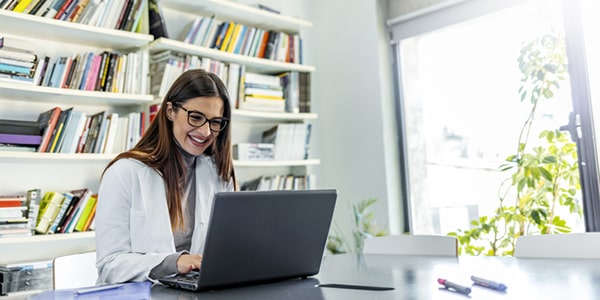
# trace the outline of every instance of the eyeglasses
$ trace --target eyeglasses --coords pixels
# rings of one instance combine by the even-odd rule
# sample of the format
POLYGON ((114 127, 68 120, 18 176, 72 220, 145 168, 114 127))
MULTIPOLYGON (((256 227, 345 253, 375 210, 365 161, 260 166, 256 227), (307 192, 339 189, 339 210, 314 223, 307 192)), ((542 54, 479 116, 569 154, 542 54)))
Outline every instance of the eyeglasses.
POLYGON ((188 116, 187 115, 187 120, 189 125, 196 128, 204 126, 208 121, 209 127, 212 132, 219 132, 225 129, 228 123, 228 119, 223 117, 219 117, 211 119, 208 119, 203 113, 196 111, 191 111, 185 108, 178 103, 172 103, 172 105, 180 108, 186 112, 188 116))

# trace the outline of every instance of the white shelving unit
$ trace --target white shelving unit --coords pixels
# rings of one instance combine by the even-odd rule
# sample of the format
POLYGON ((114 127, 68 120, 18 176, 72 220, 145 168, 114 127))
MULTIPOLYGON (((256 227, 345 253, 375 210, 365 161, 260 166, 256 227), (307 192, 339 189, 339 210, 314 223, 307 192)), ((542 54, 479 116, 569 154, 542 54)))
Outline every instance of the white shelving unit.
MULTIPOLYGON (((266 74, 276 74, 288 71, 295 71, 305 73, 315 72, 316 68, 310 65, 277 61, 232 53, 183 42, 177 39, 186 34, 188 29, 187 25, 196 18, 202 16, 212 16, 221 21, 230 21, 267 30, 272 30, 294 34, 313 26, 311 22, 298 18, 270 12, 254 7, 226 0, 202 0, 198 1, 176 0, 160 0, 167 26, 169 38, 160 38, 150 43, 148 49, 150 53, 157 53, 168 50, 173 52, 209 58, 223 62, 244 65, 247 71, 266 74)), ((281 123, 307 123, 317 119, 318 115, 314 113, 279 113, 252 111, 234 109, 232 113, 232 121, 233 143, 259 143, 262 131, 281 123)), ((320 160, 312 158, 307 160, 291 161, 234 161, 237 178, 240 184, 263 175, 269 176, 286 174, 305 175, 309 173, 309 167, 320 165, 320 160)))
POLYGON ((30 237, 22 237, 0 238, 0 248, 1 258, 3 262, 40 261, 49 259, 70 253, 81 253, 95 250, 95 232, 75 232, 77 233, 48 235, 38 235, 30 237))
MULTIPOLYGON (((150 51, 170 50, 217 59, 225 62, 243 64, 254 71, 272 73, 287 71, 314 72, 314 66, 285 63, 233 54, 191 45, 172 39, 162 38, 154 41, 151 35, 132 33, 83 25, 0 10, 0 27, 3 33, 36 41, 45 46, 48 42, 53 47, 64 42, 65 48, 98 49, 131 49, 146 48, 150 51)), ((84 187, 96 189, 104 167, 116 154, 77 154, 14 152, 0 152, 0 193, 42 187, 42 190, 69 190, 84 187)), ((121 111, 132 111, 156 102, 154 95, 143 95, 86 91, 53 88, 14 83, 0 82, 0 118, 24 119, 35 119, 39 113, 55 106, 72 106, 93 112, 102 109, 121 111)), ((199 1, 177 0, 161 0, 160 4, 166 8, 180 10, 187 13, 216 14, 221 19, 287 32, 299 32, 302 28, 311 27, 312 23, 296 18, 271 13, 252 7, 225 0, 203 0, 199 1)), ((61 234, 13 238, 0 238, 0 261, 5 262, 48 259, 61 255, 95 250, 94 232, 83 233, 61 234)), ((234 122, 266 125, 293 122, 309 122, 318 118, 316 113, 290 114, 233 110, 234 122)), ((320 165, 320 159, 308 159, 297 161, 234 161, 235 170, 277 170, 284 169, 305 171, 311 166, 320 165)), ((247 139, 242 132, 236 138, 240 140, 247 139)))
POLYGON ((161 0, 161 6, 172 9, 200 15, 208 15, 215 14, 221 19, 225 19, 259 27, 274 28, 287 32, 297 32, 304 28, 312 27, 312 23, 308 21, 295 17, 277 14, 273 13, 253 7, 226 0, 199 0, 195 1, 183 0, 161 0))
MULTIPOLYGON (((22 152, 0 152, 0 193, 11 193, 22 192, 34 188, 41 188, 43 192, 50 190, 65 191, 86 187, 94 190, 97 186, 104 167, 116 154, 77 154, 22 152)), ((34 42, 36 46, 36 54, 45 54, 57 57, 57 53, 68 55, 85 51, 122 50, 142 49, 154 39, 151 35, 127 32, 62 21, 3 10, 0 10, 0 20, 1 36, 11 36, 34 42)), ((151 104, 155 97, 148 94, 132 94, 66 89, 0 81, 0 119, 35 120, 40 113, 58 105, 64 108, 73 107, 89 114, 103 110, 124 112, 139 111, 151 104)), ((0 262, 30 261, 51 259, 57 256, 95 250, 95 232, 84 232, 65 234, 39 235, 28 237, 0 237, 0 262)))
POLYGON ((154 39, 151 35, 127 32, 91 26, 83 24, 73 23, 8 11, 4 10, 0 10, 0 27, 4 33, 29 37, 42 37, 45 39, 90 46, 101 48, 117 48, 121 49, 132 48, 137 48, 146 45, 154 39))
POLYGON ((4 98, 9 98, 13 100, 18 100, 43 103, 68 104, 87 105, 100 105, 123 106, 139 105, 150 104, 154 99, 152 95, 145 95, 101 92, 95 91, 89 91, 69 89, 60 89, 51 87, 35 86, 25 84, 4 82, 0 82, 0 89, 4 98))
POLYGON ((215 59, 230 63, 238 63, 250 67, 254 70, 262 72, 278 72, 289 71, 312 72, 316 69, 311 66, 287 63, 241 55, 198 46, 170 39, 160 38, 151 43, 148 49, 152 52, 158 52, 164 50, 168 50, 215 59))

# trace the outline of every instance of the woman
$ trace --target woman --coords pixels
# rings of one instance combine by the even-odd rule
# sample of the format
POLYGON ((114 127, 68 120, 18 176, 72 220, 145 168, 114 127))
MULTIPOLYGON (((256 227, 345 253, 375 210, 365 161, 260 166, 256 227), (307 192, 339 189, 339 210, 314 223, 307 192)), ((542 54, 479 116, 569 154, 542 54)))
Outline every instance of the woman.
POLYGON ((154 121, 134 148, 117 156, 105 169, 101 180, 96 215, 96 233, 98 284, 150 280, 174 273, 186 273, 199 268, 213 195, 217 192, 237 190, 237 186, 232 163, 230 119, 231 109, 226 87, 216 75, 200 69, 185 71, 171 86, 154 121))

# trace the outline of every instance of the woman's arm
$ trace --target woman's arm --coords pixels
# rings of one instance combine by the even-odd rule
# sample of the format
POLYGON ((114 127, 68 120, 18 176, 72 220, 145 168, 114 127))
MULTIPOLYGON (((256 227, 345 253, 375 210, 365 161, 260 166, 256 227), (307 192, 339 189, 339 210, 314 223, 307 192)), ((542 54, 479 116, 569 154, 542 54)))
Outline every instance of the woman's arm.
MULTIPOLYGON (((147 251, 132 251, 132 237, 138 239, 150 239, 150 236, 141 236, 148 227, 146 217, 142 211, 132 209, 132 201, 136 186, 136 162, 121 160, 116 163, 105 172, 100 185, 96 215, 96 239, 98 278, 98 284, 117 283, 131 281, 142 281, 146 280, 151 269, 160 263, 167 256, 173 253, 161 253, 148 247, 147 251)), ((148 245, 152 245, 152 241, 148 240, 148 245)))

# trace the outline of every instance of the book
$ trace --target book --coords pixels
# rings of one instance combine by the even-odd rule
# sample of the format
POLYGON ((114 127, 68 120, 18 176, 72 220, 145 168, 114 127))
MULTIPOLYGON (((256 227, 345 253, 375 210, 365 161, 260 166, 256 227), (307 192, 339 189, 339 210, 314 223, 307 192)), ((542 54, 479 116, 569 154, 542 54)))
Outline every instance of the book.
POLYGON ((84 227, 90 217, 90 216, 96 205, 98 194, 94 194, 89 197, 89 198, 84 207, 80 215, 74 228, 74 231, 80 232, 85 231, 84 227))
POLYGON ((79 111, 73 111, 72 121, 67 129, 65 138, 59 152, 63 153, 76 153, 77 147, 82 136, 87 119, 86 113, 79 111))
POLYGON ((62 217, 59 221, 57 226, 54 231, 56 233, 64 233, 64 229, 70 219, 71 218, 75 208, 79 205, 79 202, 81 199, 82 194, 78 193, 73 193, 73 191, 68 193, 72 195, 72 198, 64 213, 62 217))
POLYGON ((41 142, 41 136, 39 135, 14 134, 0 133, 0 143, 12 144, 23 145, 29 145, 38 146, 41 142))
POLYGON ((37 122, 40 129, 41 127, 42 134, 40 144, 37 150, 39 152, 47 152, 47 149, 61 112, 62 111, 60 107, 56 107, 41 113, 38 117, 37 122))
POLYGON ((19 207, 23 205, 25 201, 25 195, 0 195, 0 207, 19 207))
POLYGON ((36 233, 44 234, 48 231, 49 227, 54 220, 60 208, 60 206, 65 196, 60 193, 51 191, 45 193, 43 198, 41 199, 37 223, 35 229, 36 233))
POLYGON ((41 269, 52 268, 52 260, 37 260, 35 261, 28 261, 6 262, 0 262, 0 270, 32 270, 41 269))
POLYGON ((13 120, 4 119, 0 119, 0 133, 18 134, 33 135, 40 135, 40 129, 37 122, 33 121, 13 120))
POLYGON ((9 50, 6 48, 0 48, 0 57, 7 59, 11 59, 19 61, 28 62, 35 62, 37 57, 35 54, 17 51, 9 50))
POLYGON ((94 153, 95 145, 96 145, 102 123, 107 115, 107 111, 102 111, 95 114, 91 115, 91 119, 84 147, 82 151, 84 153, 94 153))
POLYGON ((49 234, 54 234, 61 223, 61 222, 65 216, 66 213, 73 200, 74 196, 73 194, 67 192, 62 194, 64 198, 60 206, 60 208, 54 219, 47 232, 49 234))
POLYGON ((50 145, 49 143, 49 148, 47 152, 51 152, 54 153, 58 152, 58 146, 63 138, 65 126, 66 126, 70 117, 73 108, 72 107, 61 111, 59 118, 52 135, 50 145))
POLYGON ((42 84, 44 76, 48 68, 50 57, 44 55, 37 60, 33 75, 33 84, 38 85, 38 86, 42 84))
POLYGON ((306 72, 299 72, 299 113, 310 113, 311 109, 311 101, 310 92, 311 94, 310 88, 311 80, 310 73, 306 72))
POLYGON ((26 214, 27 207, 23 205, 22 206, 12 207, 0 207, 0 220, 6 221, 10 221, 27 220, 24 216, 24 211, 26 214))
POLYGON ((31 41, 11 36, 9 37, 0 35, 0 49, 33 54, 35 51, 35 43, 31 41))
POLYGON ((150 34, 156 39, 163 37, 168 38, 168 35, 166 27, 166 23, 162 15, 161 10, 158 3, 158 0, 148 0, 148 4, 149 10, 148 9, 149 28, 150 34))
POLYGON ((57 140, 56 146, 52 152, 59 153, 67 153, 66 150, 71 146, 69 145, 65 147, 65 143, 71 143, 75 131, 78 125, 79 119, 81 114, 82 113, 74 110, 67 110, 67 116, 59 136, 57 140), (65 149, 63 152, 63 147, 65 149))
POLYGON ((73 209, 70 215, 63 225, 61 233, 70 233, 74 231, 75 226, 79 220, 80 217, 84 209, 92 194, 91 190, 85 188, 70 191, 74 196, 78 196, 79 200, 77 204, 73 209))
POLYGON ((285 111, 291 113, 300 113, 299 86, 299 73, 296 71, 289 71, 291 72, 286 72, 279 75, 281 80, 281 84, 283 88, 283 95, 285 99, 285 111))
POLYGON ((229 44, 232 38, 232 36, 235 30, 236 24, 236 23, 230 21, 229 23, 228 21, 228 25, 224 34, 223 40, 219 48, 217 48, 221 51, 226 51, 229 44))
POLYGON ((266 161, 274 159, 274 144, 270 143, 238 143, 233 146, 233 158, 237 160, 241 160, 266 161))
POLYGON ((27 191, 26 197, 27 215, 28 226, 31 232, 34 233, 39 213, 39 208, 42 197, 42 192, 40 188, 35 188, 27 191))

